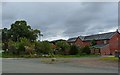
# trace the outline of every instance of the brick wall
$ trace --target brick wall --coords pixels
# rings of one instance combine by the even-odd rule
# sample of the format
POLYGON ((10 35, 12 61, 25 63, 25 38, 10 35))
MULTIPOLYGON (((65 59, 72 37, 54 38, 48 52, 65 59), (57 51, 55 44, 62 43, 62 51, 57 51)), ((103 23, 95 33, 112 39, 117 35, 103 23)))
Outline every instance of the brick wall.
MULTIPOLYGON (((102 55, 107 54, 113 54, 114 56, 115 50, 120 50, 120 33, 116 32, 111 38, 110 40, 106 40, 109 45, 106 46, 101 49, 101 51, 102 55)), ((91 41, 83 41, 79 38, 77 38, 74 44, 75 44, 81 47, 88 46, 92 45, 91 44, 91 41)), ((96 41, 97 43, 98 44, 104 44, 104 40, 100 40, 96 41)))
POLYGON ((111 54, 113 54, 114 56, 115 50, 120 50, 120 35, 117 31, 116 34, 115 33, 109 41, 111 54))
POLYGON ((77 38, 75 42, 75 45, 82 47, 83 47, 83 43, 81 39, 79 38, 77 38))
POLYGON ((83 41, 83 46, 90 46, 91 44, 91 42, 89 41, 83 41))
POLYGON ((101 50, 101 55, 110 55, 110 51, 109 44, 107 45, 99 50, 101 50))

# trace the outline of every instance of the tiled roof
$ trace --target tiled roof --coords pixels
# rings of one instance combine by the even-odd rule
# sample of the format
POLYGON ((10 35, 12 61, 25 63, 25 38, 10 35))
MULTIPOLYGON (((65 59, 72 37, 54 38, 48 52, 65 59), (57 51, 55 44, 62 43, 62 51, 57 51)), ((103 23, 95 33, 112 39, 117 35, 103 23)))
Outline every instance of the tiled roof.
POLYGON ((89 40, 94 40, 92 39, 99 40, 110 39, 112 36, 113 34, 114 36, 115 32, 108 32, 110 33, 97 34, 95 35, 85 36, 84 40, 86 41, 89 40))
POLYGON ((85 36, 79 36, 80 39, 83 40, 85 39, 85 36))
POLYGON ((95 45, 91 47, 94 48, 102 48, 106 46, 107 45, 109 44, 98 44, 100 45, 95 45))
MULTIPOLYGON (((86 36, 79 36, 80 39, 84 41, 89 41, 94 39, 97 40, 102 40, 109 39, 117 32, 110 32, 108 33, 98 34, 86 36)), ((68 42, 73 42, 79 37, 76 37, 68 39, 68 42)))
POLYGON ((71 42, 72 42, 76 41, 77 37, 73 37, 75 38, 71 38, 66 41, 71 42))

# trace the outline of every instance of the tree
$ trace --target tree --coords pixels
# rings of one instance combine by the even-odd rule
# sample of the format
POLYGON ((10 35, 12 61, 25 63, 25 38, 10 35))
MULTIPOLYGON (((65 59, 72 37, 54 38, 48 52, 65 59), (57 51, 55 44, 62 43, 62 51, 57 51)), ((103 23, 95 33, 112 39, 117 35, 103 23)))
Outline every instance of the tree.
POLYGON ((8 40, 8 30, 9 29, 5 28, 3 29, 2 30, 2 42, 7 42, 8 40))
POLYGON ((70 48, 70 55, 75 55, 79 53, 79 49, 81 49, 79 47, 75 45, 71 45, 70 48))
POLYGON ((52 47, 51 49, 51 44, 47 41, 44 41, 36 43, 35 48, 39 54, 52 54, 53 52, 52 47))
POLYGON ((3 42, 2 47, 5 51, 6 53, 8 49, 9 51, 9 53, 20 55, 18 54, 28 54, 32 55, 34 52, 35 47, 35 43, 34 43, 38 37, 39 35, 40 37, 40 32, 41 34, 40 30, 36 29, 32 29, 30 25, 28 25, 26 21, 23 20, 19 21, 14 22, 16 23, 11 24, 11 28, 9 29, 6 28, 2 29, 2 40, 3 42))
POLYGON ((92 47, 93 46, 97 44, 95 39, 94 38, 91 42, 92 47))
POLYGON ((6 51, 8 48, 8 30, 9 29, 6 28, 2 29, 2 48, 6 53, 6 51))
POLYGON ((21 39, 19 38, 24 38, 24 37, 30 40, 31 41, 33 41, 37 39, 37 38, 40 34, 40 30, 35 29, 35 30, 30 27, 32 26, 27 25, 27 22, 23 20, 19 21, 17 21, 11 25, 10 31, 9 31, 11 36, 9 37, 14 41, 18 41, 21 39))
POLYGON ((69 54, 69 51, 70 47, 68 43, 64 41, 59 41, 55 44, 57 45, 57 49, 59 50, 60 54, 65 54, 63 55, 69 54))
POLYGON ((34 45, 35 47, 34 43, 30 42, 28 39, 24 38, 20 38, 20 41, 15 42, 11 40, 9 40, 8 45, 8 47, 9 51, 7 52, 14 54, 20 55, 21 54, 27 54, 31 55, 34 54, 34 45))
POLYGON ((41 42, 38 41, 38 43, 36 40, 35 45, 35 51, 38 53, 36 54, 41 54, 41 42))
POLYGON ((8 51, 5 52, 12 54, 16 54, 17 53, 16 46, 16 42, 15 42, 11 40, 8 42, 8 51))
POLYGON ((86 46, 82 48, 81 47, 82 53, 89 54, 91 53, 90 48, 89 46, 86 46))

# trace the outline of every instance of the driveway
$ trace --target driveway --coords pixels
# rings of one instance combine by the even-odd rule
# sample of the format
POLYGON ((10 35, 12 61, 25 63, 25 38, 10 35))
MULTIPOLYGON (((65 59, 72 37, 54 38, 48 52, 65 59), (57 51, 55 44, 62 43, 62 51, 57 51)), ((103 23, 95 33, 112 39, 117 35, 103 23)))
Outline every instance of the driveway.
POLYGON ((50 60, 46 58, 47 59, 37 58, 30 58, 28 59, 3 59, 2 62, 2 72, 5 73, 118 73, 117 63, 113 63, 113 64, 106 62, 103 63, 103 62, 101 64, 97 61, 96 60, 96 58, 62 58, 58 58, 58 60, 63 61, 63 60, 68 62, 63 62, 51 64, 45 63, 40 61, 45 60, 50 60), (104 65, 102 66, 109 65, 108 67, 100 67, 95 65, 98 65, 102 65, 100 64, 104 65), (91 59, 91 61, 89 60, 91 59), (94 61, 92 61, 93 59, 94 61), (89 61, 89 65, 88 63, 89 61), (92 62, 93 62, 94 62, 93 64, 92 62), (95 62, 97 63, 95 64, 95 63, 95 62))

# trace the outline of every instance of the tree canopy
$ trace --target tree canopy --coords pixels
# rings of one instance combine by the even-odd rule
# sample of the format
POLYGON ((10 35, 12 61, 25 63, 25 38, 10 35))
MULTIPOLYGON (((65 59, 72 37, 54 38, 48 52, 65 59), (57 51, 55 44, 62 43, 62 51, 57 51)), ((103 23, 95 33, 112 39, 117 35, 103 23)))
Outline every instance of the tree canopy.
POLYGON ((3 34, 2 35, 5 41, 5 39, 12 39, 14 41, 18 41, 21 39, 19 38, 24 38, 24 37, 31 41, 33 41, 37 39, 40 34, 40 30, 36 29, 32 29, 30 25, 28 25, 26 21, 22 20, 20 21, 16 21, 15 23, 11 24, 11 28, 10 29, 4 28, 2 32, 3 34))

